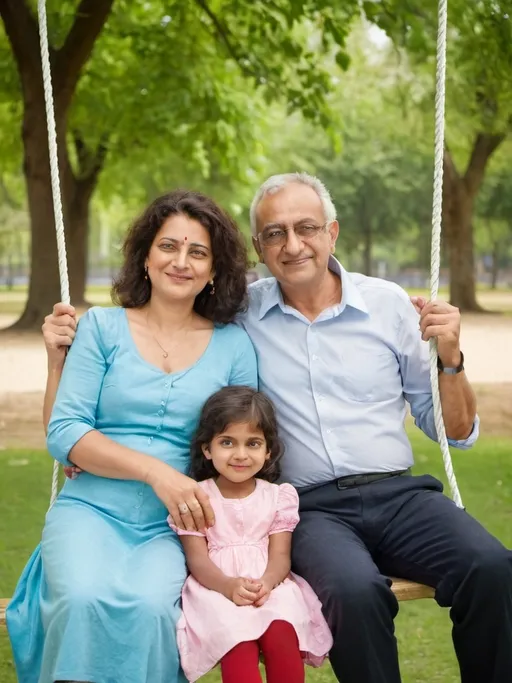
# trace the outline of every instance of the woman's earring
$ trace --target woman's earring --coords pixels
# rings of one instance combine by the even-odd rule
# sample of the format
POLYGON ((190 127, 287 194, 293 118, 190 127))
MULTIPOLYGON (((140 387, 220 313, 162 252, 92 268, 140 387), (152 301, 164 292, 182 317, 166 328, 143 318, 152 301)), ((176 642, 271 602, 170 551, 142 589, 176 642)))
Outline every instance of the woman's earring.
POLYGON ((147 280, 148 280, 148 268, 146 265, 144 269, 145 273, 144 279, 147 280))
POLYGON ((215 286, 213 278, 209 283, 211 287, 210 295, 214 295, 215 293, 215 286))

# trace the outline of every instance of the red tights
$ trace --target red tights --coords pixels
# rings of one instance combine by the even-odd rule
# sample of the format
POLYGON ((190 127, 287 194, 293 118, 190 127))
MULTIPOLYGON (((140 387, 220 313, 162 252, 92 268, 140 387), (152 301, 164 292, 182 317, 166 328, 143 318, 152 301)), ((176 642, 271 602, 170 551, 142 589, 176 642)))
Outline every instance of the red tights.
POLYGON ((259 670, 259 656, 261 651, 264 658, 267 679, 267 683, 304 683, 305 679, 304 666, 299 648, 297 636, 294 627, 287 622, 279 620, 272 622, 266 632, 256 641, 241 642, 222 658, 221 663, 222 679, 223 683, 263 683, 259 670))

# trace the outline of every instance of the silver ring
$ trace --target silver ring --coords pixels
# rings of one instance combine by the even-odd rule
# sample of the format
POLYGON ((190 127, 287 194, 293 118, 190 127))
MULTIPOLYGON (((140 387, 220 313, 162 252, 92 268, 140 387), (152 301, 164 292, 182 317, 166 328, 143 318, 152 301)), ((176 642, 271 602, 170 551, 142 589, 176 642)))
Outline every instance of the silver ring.
POLYGON ((181 514, 186 514, 189 512, 189 508, 187 504, 185 503, 183 503, 178 505, 178 508, 181 514))

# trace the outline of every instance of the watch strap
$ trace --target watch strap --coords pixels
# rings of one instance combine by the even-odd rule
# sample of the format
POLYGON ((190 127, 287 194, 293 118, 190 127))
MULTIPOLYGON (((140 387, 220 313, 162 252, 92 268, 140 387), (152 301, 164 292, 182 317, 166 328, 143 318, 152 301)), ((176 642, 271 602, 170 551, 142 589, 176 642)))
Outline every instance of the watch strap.
POLYGON ((438 371, 446 374, 453 375, 458 374, 464 370, 464 355, 461 350, 460 355, 460 362, 457 367, 453 367, 445 368, 439 356, 438 355, 437 363, 438 371))

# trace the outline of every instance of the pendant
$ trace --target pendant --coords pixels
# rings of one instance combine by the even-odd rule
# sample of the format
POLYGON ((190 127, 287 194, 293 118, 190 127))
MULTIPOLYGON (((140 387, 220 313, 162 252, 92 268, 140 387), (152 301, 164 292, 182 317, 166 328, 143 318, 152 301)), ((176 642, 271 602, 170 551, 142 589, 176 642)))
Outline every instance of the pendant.
POLYGON ((168 354, 169 355, 166 351, 165 353, 164 351, 163 356, 165 359, 168 358, 168 354))

